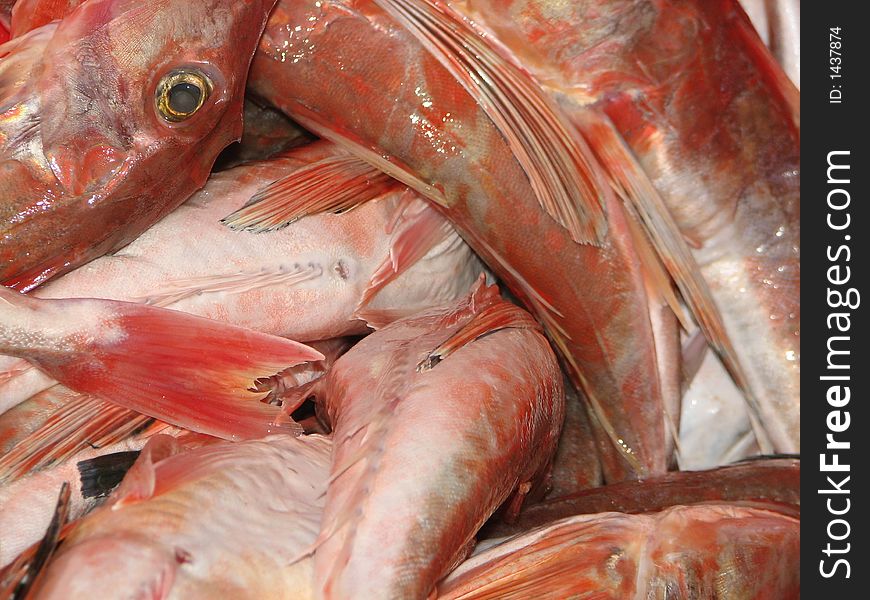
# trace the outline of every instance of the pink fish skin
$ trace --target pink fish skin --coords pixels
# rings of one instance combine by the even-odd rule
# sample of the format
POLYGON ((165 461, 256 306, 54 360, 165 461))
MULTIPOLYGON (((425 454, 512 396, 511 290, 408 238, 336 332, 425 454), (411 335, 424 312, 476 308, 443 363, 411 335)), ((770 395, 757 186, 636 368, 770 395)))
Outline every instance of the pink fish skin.
POLYGON ((800 94, 761 42, 737 0, 710 1, 586 0, 566 4, 560 0, 471 0, 449 4, 495 35, 550 93, 569 117, 588 133, 590 115, 611 121, 662 197, 705 278, 750 390, 759 405, 758 416, 776 452, 800 452, 800 94))
MULTIPOLYGON (((670 373, 661 373, 661 365, 676 370, 675 348, 658 342, 650 318, 645 263, 622 205, 605 182, 595 159, 586 152, 571 171, 584 182, 569 189, 583 189, 581 205, 589 218, 579 217, 581 233, 557 220, 552 209, 546 209, 505 136, 474 97, 404 28, 369 0, 335 1, 280 1, 273 12, 253 63, 249 87, 253 94, 279 108, 317 134, 340 143, 437 202, 439 208, 486 263, 543 324, 567 364, 570 377, 592 405, 603 441, 608 480, 636 478, 666 471, 669 461, 664 415, 670 373)), ((575 205, 566 211, 573 216, 582 211, 575 205)), ((553 136, 546 141, 557 145, 563 137, 553 136)))
MULTIPOLYGON (((312 214, 282 229, 268 232, 232 231, 220 221, 243 206, 260 188, 318 161, 348 154, 331 143, 317 142, 270 160, 248 164, 213 175, 205 187, 119 252, 99 258, 30 292, 40 298, 93 298, 145 302, 276 335, 307 341, 367 333, 366 321, 354 316, 380 267, 390 266, 395 246, 414 231, 408 228, 414 215, 426 214, 446 225, 444 219, 400 184, 382 195, 344 214, 312 214)), ((461 298, 484 267, 453 229, 445 229, 443 239, 389 282, 370 299, 368 309, 403 316, 461 298)), ((53 380, 21 359, 0 356, 0 413, 53 384, 53 380)))
POLYGON ((84 450, 76 455, 73 460, 67 461, 50 470, 32 474, 16 481, 3 483, 0 487, 0 527, 4 533, 0 542, 0 567, 7 565, 20 553, 42 538, 54 512, 58 492, 64 481, 69 482, 71 489, 70 520, 76 519, 95 506, 94 499, 84 498, 82 494, 77 462, 110 453, 140 450, 148 440, 143 438, 133 438, 104 448, 84 450))
POLYGON ((112 598, 151 597, 176 599, 229 597, 250 599, 309 597, 311 582, 310 562, 293 563, 315 539, 319 529, 332 445, 329 439, 314 435, 301 438, 274 436, 250 442, 214 445, 182 453, 165 435, 154 438, 108 501, 75 525, 41 578, 34 598, 112 598))
POLYGON ((439 585, 439 598, 445 600, 517 600, 531 598, 554 599, 588 597, 603 600, 643 600, 651 598, 678 598, 688 600, 715 598, 779 599, 787 600, 800 598, 800 523, 798 519, 763 510, 721 504, 717 505, 677 506, 651 515, 632 515, 608 513, 570 517, 511 538, 469 559, 439 585))
POLYGON ((337 361, 331 372, 313 390, 333 428, 335 451, 320 538, 315 553, 315 588, 321 598, 426 598, 438 580, 464 557, 476 531, 499 506, 509 499, 509 509, 516 513, 524 497, 543 485, 554 453, 564 411, 564 396, 557 361, 533 319, 521 309, 500 299, 496 288, 480 286, 462 302, 396 322, 368 336, 337 361), (417 366, 448 340, 449 352, 431 368, 417 366))
POLYGON ((208 0, 192 4, 182 0, 94 0, 80 6, 58 24, 45 25, 0 47, 0 266, 0 283, 25 291, 94 258, 123 246, 202 186, 219 151, 241 136, 243 93, 250 59, 274 0, 208 0), (164 88, 174 100, 159 103, 164 88), (175 90, 188 89, 180 101, 175 90), (168 112, 167 107, 181 107, 182 111, 168 112), (201 99, 198 109, 190 102, 201 99))

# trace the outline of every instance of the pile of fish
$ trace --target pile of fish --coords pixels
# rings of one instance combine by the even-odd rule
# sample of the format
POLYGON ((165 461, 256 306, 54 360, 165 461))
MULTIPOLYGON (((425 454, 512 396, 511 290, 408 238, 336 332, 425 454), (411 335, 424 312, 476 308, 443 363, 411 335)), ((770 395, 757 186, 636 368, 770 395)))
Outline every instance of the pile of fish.
POLYGON ((800 156, 798 2, 747 2, 746 11, 734 0, 20 0, 0 4, 0 218, 0 599, 13 598, 799 598, 800 156))

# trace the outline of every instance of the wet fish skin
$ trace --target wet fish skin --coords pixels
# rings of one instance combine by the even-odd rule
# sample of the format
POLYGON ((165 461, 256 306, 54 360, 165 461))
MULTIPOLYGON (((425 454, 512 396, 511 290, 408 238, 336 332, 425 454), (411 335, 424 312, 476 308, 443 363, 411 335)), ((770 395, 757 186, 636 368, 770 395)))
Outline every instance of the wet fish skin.
POLYGON ((26 291, 91 259, 124 246, 204 184, 217 153, 241 135, 242 100, 249 60, 274 0, 184 2, 180 0, 95 0, 78 7, 59 24, 48 24, 0 47, 0 135, 0 283, 26 291), (155 94, 162 77, 179 69, 206 75, 212 88, 201 108, 185 121, 169 123, 157 114, 155 94))
POLYGON ((138 462, 108 501, 77 524, 45 571, 34 598, 126 598, 146 590, 166 598, 209 598, 228 595, 235 598, 281 598, 308 597, 310 588, 310 562, 292 563, 316 538, 321 516, 331 447, 329 438, 274 436, 256 441, 216 445, 167 456, 157 454, 151 459, 146 446, 138 462), (117 580, 118 569, 123 569, 124 578, 117 580))
POLYGON ((777 452, 799 452, 800 296, 800 135, 799 93, 762 43, 736 0, 721 2, 586 1, 567 3, 556 0, 472 0, 448 3, 502 40, 519 62, 530 70, 569 116, 581 125, 589 110, 612 121, 663 198, 705 277, 752 393, 761 405, 761 420, 777 452))
MULTIPOLYGON (((633 478, 666 471, 669 459, 663 416, 664 394, 661 363, 675 368, 676 361, 656 362, 656 357, 672 353, 674 348, 657 347, 649 314, 642 263, 621 204, 603 183, 598 189, 603 197, 588 200, 601 203, 608 231, 598 243, 580 244, 537 203, 535 192, 506 140, 477 102, 417 40, 370 1, 356 0, 344 2, 278 2, 253 63, 249 87, 255 96, 277 107, 319 135, 346 144, 354 152, 430 197, 486 263, 544 324, 568 364, 569 374, 594 406, 603 434, 609 480, 633 478)), ((591 180, 601 184, 593 166, 591 180)))
MULTIPOLYGON (((30 294, 43 298, 97 298, 145 302, 269 333, 306 341, 369 332, 364 321, 353 316, 378 267, 391 259, 391 245, 397 240, 402 227, 387 233, 394 219, 400 226, 406 219, 396 217, 407 198, 402 186, 347 213, 310 215, 281 230, 260 233, 231 230, 219 221, 241 207, 262 187, 316 161, 346 153, 329 142, 316 142, 271 160, 253 163, 213 175, 205 187, 119 252, 105 256, 52 281, 30 294)), ((484 267, 457 234, 452 233, 376 294, 368 307, 377 310, 395 309, 400 314, 408 314, 462 297, 484 267)), ((49 377, 20 360, 0 356, 0 392, 0 413, 54 383, 49 377)), ((413 201, 410 207, 420 207, 422 200, 413 201)))
POLYGON ((439 598, 448 600, 545 598, 549 600, 593 594, 595 598, 619 600, 668 597, 695 600, 710 598, 770 598, 795 599, 800 598, 800 523, 798 519, 764 510, 721 504, 693 506, 678 506, 650 515, 629 515, 618 513, 604 513, 566 518, 508 539, 470 558, 439 585, 439 598))
POLYGON ((426 598, 436 582, 464 556, 477 529, 506 500, 514 514, 525 497, 545 482, 563 417, 564 398, 556 359, 531 318, 520 309, 499 299, 495 288, 478 287, 472 296, 458 303, 395 322, 365 338, 341 358, 313 392, 333 428, 335 449, 321 535, 314 555, 315 585, 319 598, 426 598), (417 367, 437 347, 466 326, 480 334, 429 369, 417 367), (476 329, 475 320, 492 309, 503 310, 526 323, 523 327, 476 329))

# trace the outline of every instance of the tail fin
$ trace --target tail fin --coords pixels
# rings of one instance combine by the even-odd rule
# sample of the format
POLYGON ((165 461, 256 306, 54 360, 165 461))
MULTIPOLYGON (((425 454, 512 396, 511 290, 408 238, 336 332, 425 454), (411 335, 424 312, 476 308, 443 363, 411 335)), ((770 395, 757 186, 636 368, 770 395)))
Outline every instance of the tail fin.
MULTIPOLYGON (((4 323, 7 311, 0 310, 0 341, 17 340, 15 344, 4 344, 16 354, 30 359, 40 368, 71 389, 99 397, 139 412, 191 430, 228 439, 254 438, 294 427, 289 423, 278 424, 279 408, 260 402, 269 393, 253 391, 256 379, 270 376, 301 362, 324 359, 319 352, 299 343, 175 311, 129 303, 98 300, 39 300, 8 292, 0 295, 0 301, 13 305, 17 303, 29 309, 28 318, 37 340, 29 343, 27 335, 14 337, 15 324, 4 323), (85 324, 78 327, 64 323, 68 331, 61 336, 51 329, 58 320, 73 323, 81 315, 86 315, 85 324), (50 345, 40 340, 44 329, 57 337, 50 345)), ((22 314, 12 309, 13 319, 22 314)))

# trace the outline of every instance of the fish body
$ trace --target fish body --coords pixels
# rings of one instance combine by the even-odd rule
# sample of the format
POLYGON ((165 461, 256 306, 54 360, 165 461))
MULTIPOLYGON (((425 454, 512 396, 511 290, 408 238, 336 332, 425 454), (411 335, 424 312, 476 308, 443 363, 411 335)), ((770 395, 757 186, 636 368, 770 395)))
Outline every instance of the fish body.
POLYGON ((274 436, 261 440, 232 444, 219 444, 172 455, 168 441, 155 439, 107 502, 76 524, 44 573, 34 598, 129 598, 143 593, 165 598, 306 598, 310 589, 310 562, 292 563, 316 538, 320 523, 331 448, 330 440, 317 435, 300 438, 274 436), (119 569, 123 569, 124 577, 118 580, 119 569))
MULTIPOLYGON (((657 344, 651 322, 644 268, 622 206, 601 180, 593 159, 583 164, 588 190, 584 206, 597 216, 566 226, 540 205, 536 192, 506 139, 477 101, 411 34, 370 1, 324 2, 280 2, 271 16, 251 69, 250 92, 287 113, 308 129, 344 145, 368 161, 429 197, 485 262, 538 317, 565 360, 572 380, 591 402, 606 447, 609 480, 665 471, 669 460, 663 416, 668 375, 660 372, 662 363, 676 370, 676 360, 668 360, 675 348, 657 344)), ((577 217, 570 209, 564 219, 577 217)))
POLYGON ((440 578, 464 557, 477 529, 506 500, 515 514, 525 496, 542 486, 554 452, 564 409, 564 398, 556 359, 531 317, 521 309, 498 298, 497 289, 480 287, 462 302, 398 321, 363 339, 342 358, 314 390, 332 426, 335 448, 321 534, 314 556, 316 589, 321 598, 426 598, 440 578), (450 338, 465 340, 429 368, 417 366, 450 338), (492 316, 491 327, 478 327, 492 316))
POLYGON ((519 63, 529 70, 596 147, 588 126, 589 118, 610 120, 660 194, 692 252, 720 313, 751 392, 760 405, 759 416, 777 452, 799 452, 800 211, 799 94, 762 43, 737 1, 715 2, 589 1, 566 3, 556 0, 471 0, 449 4, 497 37, 519 63))
POLYGON ((608 513, 570 517, 508 539, 470 558, 439 585, 439 599, 503 599, 589 597, 616 600, 658 598, 677 598, 689 600, 712 598, 796 599, 800 597, 800 523, 798 519, 768 511, 720 504, 692 506, 678 506, 650 515, 632 515, 608 513))
MULTIPOLYGON (((443 219, 400 185, 345 214, 312 214, 282 229, 260 233, 231 230, 220 221, 243 206, 258 190, 317 161, 347 154, 329 142, 317 142, 276 158, 216 173, 202 190, 119 252, 97 259, 33 291, 40 298, 100 298, 148 303, 298 340, 308 341, 368 332, 367 324, 355 315, 381 266, 391 278, 366 304, 370 313, 405 315, 460 298, 484 268, 467 245, 449 228, 439 242, 394 277, 391 263, 395 245, 414 233, 406 225, 420 211, 443 223, 443 219)), ((43 373, 9 357, 0 357, 0 365, 9 375, 0 378, 0 412, 44 389, 54 381, 43 373)))
POLYGON ((25 291, 96 257, 124 246, 203 185, 218 153, 241 135, 244 85, 251 56, 274 0, 185 2, 177 0, 134 2, 127 0, 96 0, 77 7, 64 20, 34 29, 0 47, 0 271, 0 282, 25 291))

